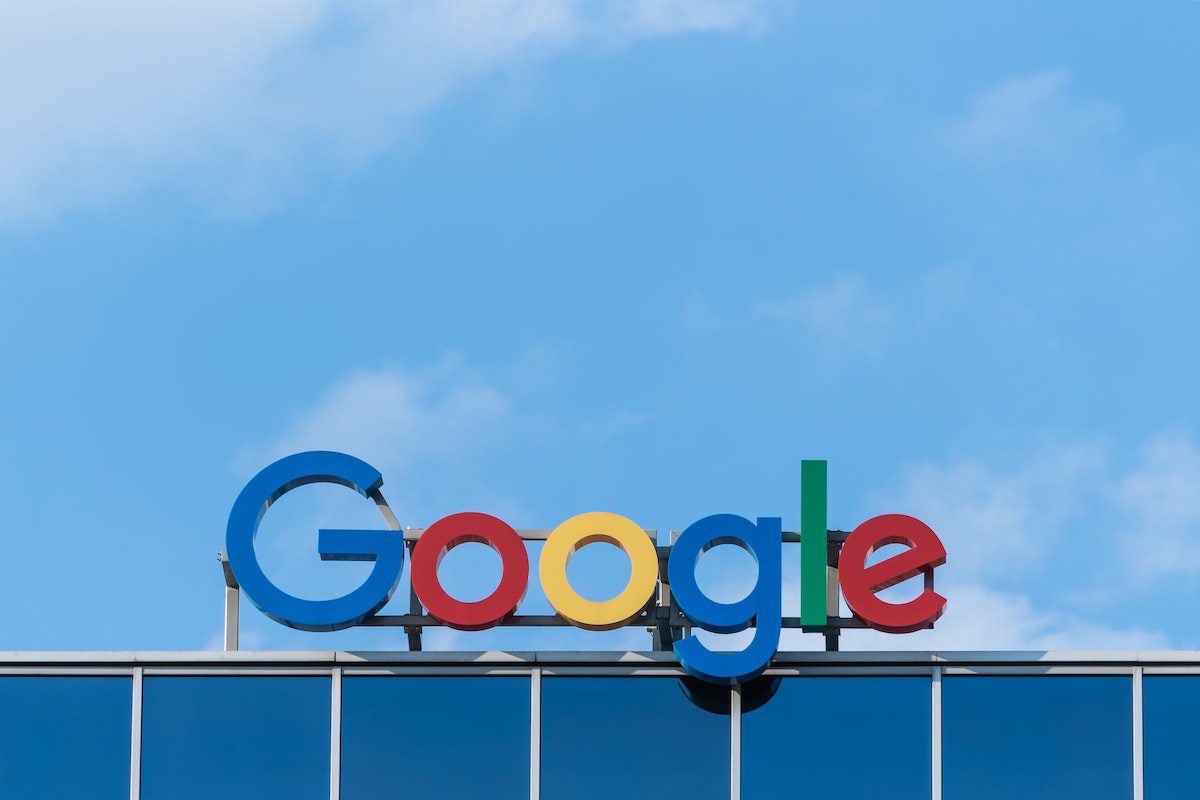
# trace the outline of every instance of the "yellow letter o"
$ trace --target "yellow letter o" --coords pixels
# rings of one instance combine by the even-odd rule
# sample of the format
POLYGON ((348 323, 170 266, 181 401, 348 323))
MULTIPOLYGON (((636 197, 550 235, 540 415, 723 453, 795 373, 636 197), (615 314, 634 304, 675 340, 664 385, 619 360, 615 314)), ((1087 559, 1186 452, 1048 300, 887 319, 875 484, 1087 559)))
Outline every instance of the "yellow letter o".
POLYGON ((588 512, 573 517, 560 524, 547 538, 539 562, 539 574, 544 592, 559 615, 573 625, 590 630, 606 630, 624 626, 639 615, 653 596, 658 578, 658 562, 655 544, 642 528, 624 516, 606 512, 588 512), (614 598, 603 601, 594 601, 583 598, 571 586, 566 572, 567 562, 577 550, 593 542, 605 542, 619 547, 631 561, 631 575, 625 588, 614 598))

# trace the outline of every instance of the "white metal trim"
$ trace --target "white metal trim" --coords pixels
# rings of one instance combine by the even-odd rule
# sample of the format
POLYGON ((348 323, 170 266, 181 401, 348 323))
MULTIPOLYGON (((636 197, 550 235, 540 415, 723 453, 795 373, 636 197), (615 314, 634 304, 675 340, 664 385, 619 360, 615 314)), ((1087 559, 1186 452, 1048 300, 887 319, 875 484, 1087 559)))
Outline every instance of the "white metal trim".
POLYGON ((587 666, 546 667, 539 668, 543 675, 550 677, 570 677, 593 676, 603 677, 618 676, 641 677, 686 677, 686 672, 677 666, 665 665, 661 667, 639 666, 595 665, 587 666))
POLYGON ((227 652, 236 652, 239 647, 239 625, 240 590, 238 586, 225 586, 224 607, 223 650, 227 652))
POLYGON ((1143 693, 1143 669, 1139 667, 1134 669, 1133 678, 1132 730, 1133 740, 1133 800, 1144 800, 1144 716, 1143 693))
POLYGON ((540 796, 541 731, 541 702, 542 698, 541 685, 542 671, 536 667, 530 674, 530 769, 529 782, 530 800, 539 800, 540 796))
POLYGON ((342 669, 334 668, 331 675, 330 749, 330 800, 340 800, 341 756, 341 735, 342 689, 342 669))
POLYGON ((841 666, 833 664, 819 666, 773 667, 762 673, 768 677, 850 677, 861 676, 884 677, 929 677, 939 667, 929 666, 880 665, 864 666, 841 666))
POLYGON ((46 677, 58 676, 63 677, 73 676, 84 677, 131 677, 137 668, 131 667, 122 668, 110 667, 95 668, 91 667, 0 667, 0 676, 5 677, 25 676, 46 677))
POLYGON ((741 689, 738 685, 730 689, 730 796, 731 800, 741 800, 741 756, 742 752, 741 731, 741 689))
POLYGON ((233 666, 227 668, 213 667, 151 667, 141 668, 146 676, 155 677, 329 677, 333 668, 321 665, 310 667, 277 668, 273 667, 233 666))
MULTIPOLYGON (((411 652, 401 651, 344 652, 340 651, 239 651, 235 652, 207 651, 0 651, 0 669, 81 668, 113 668, 187 666, 220 668, 241 665, 330 667, 335 666, 516 666, 625 665, 679 667, 671 652, 623 651, 590 651, 586 652, 530 651, 411 652)), ((1106 667, 1129 670, 1138 665, 1149 670, 1200 671, 1200 651, 1053 652, 1035 651, 855 651, 811 652, 778 652, 773 661, 774 668, 880 668, 949 666, 982 669, 1106 667)))
POLYGON ((132 698, 130 752, 130 800, 140 800, 141 778, 141 767, 143 699, 143 672, 141 668, 134 668, 132 678, 132 698))
POLYGON ((942 681, 942 672, 941 668, 935 668, 932 675, 931 688, 931 773, 932 800, 942 800, 942 681))
POLYGON ((945 676, 1043 676, 1092 675, 1131 676, 1137 667, 1126 666, 1068 664, 1070 665, 989 665, 985 666, 961 665, 946 665, 940 668, 945 676))
MULTIPOLYGON (((537 653, 530 651, 338 651, 330 654, 330 660, 344 666, 442 666, 446 665, 467 666, 534 666, 536 661, 546 657, 547 653, 537 653)), ((268 651, 260 654, 264 656, 269 655, 268 651)))
POLYGON ((494 667, 417 666, 413 667, 399 666, 384 666, 368 667, 344 667, 340 668, 345 676, 350 677, 482 677, 513 677, 528 678, 534 670, 530 667, 510 667, 506 666, 494 667))

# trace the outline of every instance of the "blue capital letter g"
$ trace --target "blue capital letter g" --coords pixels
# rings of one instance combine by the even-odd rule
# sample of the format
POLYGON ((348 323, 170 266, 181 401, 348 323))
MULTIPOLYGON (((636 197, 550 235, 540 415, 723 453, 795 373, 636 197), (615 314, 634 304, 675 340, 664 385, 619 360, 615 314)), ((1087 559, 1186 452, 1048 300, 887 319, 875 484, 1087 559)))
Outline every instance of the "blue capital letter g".
POLYGON ((351 488, 365 496, 374 495, 383 481, 378 470, 361 460, 345 454, 325 451, 312 451, 287 456, 263 469, 246 485, 235 502, 227 525, 226 546, 231 569, 248 597, 264 614, 287 626, 308 631, 329 631, 352 627, 375 613, 388 602, 400 579, 404 558, 403 533, 390 530, 319 530, 318 549, 323 560, 354 560, 373 561, 374 565, 366 581, 348 594, 330 600, 309 600, 295 597, 278 588, 265 576, 257 557, 254 542, 261 519, 271 505, 290 490, 310 483, 334 483, 351 488))

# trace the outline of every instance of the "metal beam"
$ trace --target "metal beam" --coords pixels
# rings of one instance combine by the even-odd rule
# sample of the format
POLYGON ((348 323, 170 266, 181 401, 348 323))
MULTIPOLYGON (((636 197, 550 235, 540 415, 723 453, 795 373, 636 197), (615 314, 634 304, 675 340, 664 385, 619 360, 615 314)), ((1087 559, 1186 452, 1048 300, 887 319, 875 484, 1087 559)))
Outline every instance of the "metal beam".
POLYGON ((731 800, 740 800, 741 794, 742 716, 741 710, 742 702, 740 685, 730 688, 731 695, 730 720, 730 796, 731 800))
MULTIPOLYGON (((545 541, 552 534, 554 529, 516 529, 516 532, 521 539, 527 541, 545 541)), ((403 527, 402 531, 406 541, 416 541, 427 529, 420 527, 403 527)), ((657 542, 657 529, 643 529, 652 541, 657 542)))
POLYGON ((932 791, 932 800, 942 800, 942 668, 934 668, 932 675, 931 708, 931 725, 932 739, 931 743, 932 791))
POLYGON ((1144 720, 1143 667, 1139 666, 1133 669, 1133 704, 1132 713, 1133 759, 1133 800, 1144 800, 1144 720))
POLYGON ((530 735, 530 772, 529 776, 530 800, 540 800, 541 729, 542 681, 542 670, 534 667, 531 672, 530 735))
MULTIPOLYGON (((690 634, 690 624, 673 602, 665 566, 672 547, 656 545, 660 569, 658 592, 645 611, 628 624, 632 626, 644 626, 652 635, 652 650, 670 651, 675 641, 690 634)), ((841 617, 837 565, 841 549, 849 532, 830 529, 827 533, 827 603, 828 617, 824 626, 804 626, 800 617, 782 617, 781 626, 786 629, 797 629, 824 634, 826 651, 838 651, 841 630, 866 628, 858 617, 841 617)), ((423 628, 442 625, 426 613, 410 582, 409 613, 397 615, 376 614, 359 625, 369 627, 404 627, 409 650, 415 652, 423 650, 423 628)), ((227 555, 223 549, 219 554, 225 586, 224 606, 223 650, 236 653, 239 647, 240 605, 240 588, 229 564, 227 555)), ((572 625, 557 615, 514 615, 500 624, 505 626, 566 627, 572 625)), ((382 496, 374 497, 390 527, 403 533, 411 560, 411 551, 425 528, 401 528, 382 496)), ((524 541, 544 541, 553 531, 548 529, 522 529, 517 531, 524 541)), ((786 530, 782 535, 783 543, 801 542, 801 533, 786 530)), ((657 543, 657 530, 645 529, 647 536, 657 543)), ((671 531, 669 538, 672 545, 679 535, 679 531, 671 531)))
POLYGON ((132 678, 132 699, 130 765, 130 800, 140 800, 141 792, 142 719, 143 703, 143 667, 134 667, 132 678))
POLYGON ((225 584, 224 601, 223 648, 227 653, 237 651, 239 647, 240 609, 240 589, 237 579, 232 570, 225 550, 221 550, 217 556, 221 565, 225 584))
POLYGON ((330 800, 340 800, 341 764, 341 744, 342 678, 342 668, 334 668, 331 672, 330 755, 330 781, 329 792, 330 800))

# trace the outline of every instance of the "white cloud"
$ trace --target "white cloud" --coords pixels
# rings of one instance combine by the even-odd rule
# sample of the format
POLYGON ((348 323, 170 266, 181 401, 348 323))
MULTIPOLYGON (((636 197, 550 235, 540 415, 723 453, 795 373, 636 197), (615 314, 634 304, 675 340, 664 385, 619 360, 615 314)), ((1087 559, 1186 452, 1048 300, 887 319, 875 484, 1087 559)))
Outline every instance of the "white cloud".
MULTIPOLYGON (((517 503, 490 484, 475 488, 474 459, 489 455, 506 441, 516 421, 512 401, 503 390, 469 370, 454 356, 422 371, 394 368, 355 372, 331 386, 270 445, 245 449, 235 461, 236 471, 248 475, 280 456, 308 450, 335 450, 355 455, 380 470, 384 476, 384 494, 401 525, 427 525, 448 510, 462 510, 461 495, 469 496, 482 508, 510 519, 522 519, 517 503)), ((317 531, 322 528, 354 527, 379 528, 384 522, 374 505, 339 487, 307 487, 280 500, 262 521, 255 546, 265 573, 280 586, 299 596, 317 599, 337 596, 360 586, 371 566, 352 562, 326 563, 317 557, 317 531)), ((407 602, 407 586, 403 583, 393 602, 407 602)), ((453 644, 454 639, 434 637, 432 641, 453 644)))
POLYGON ((650 412, 632 410, 627 408, 618 408, 601 414, 594 419, 584 421, 580 428, 580 435, 592 441, 603 442, 639 429, 657 420, 658 414, 650 412))
POLYGON ((340 3, 325 0, 174 2, 50 0, 0 6, 0 199, 0 222, 45 217, 153 188, 179 186, 220 203, 256 206, 273 203, 312 170, 345 169, 394 145, 428 111, 457 88, 486 74, 578 50, 612 49, 642 38, 697 32, 752 30, 764 22, 761 0, 640 0, 605 4, 571 0, 362 0, 340 3))
MULTIPOLYGON (((845 630, 840 639, 840 649, 859 651, 888 650, 1114 650, 1170 649, 1171 643, 1163 632, 1144 628, 1124 628, 1098 623, 1054 607, 1041 604, 1023 594, 998 590, 975 584, 938 585, 938 590, 948 598, 947 610, 932 629, 899 635, 867 630, 845 630)), ((779 649, 790 653, 824 649, 824 640, 821 635, 788 628, 781 633, 779 649)), ((730 635, 718 635, 700 631, 700 639, 712 648, 734 650, 744 648, 753 637, 752 630, 730 635)), ((796 597, 798 585, 785 585, 785 600, 796 597)))
POLYGON ((814 337, 839 349, 873 351, 885 337, 893 319, 891 307, 857 276, 839 276, 794 295, 764 300, 755 305, 754 313, 758 316, 790 324, 797 324, 814 337))
POLYGON ((620 39, 670 35, 687 32, 728 31, 743 29, 753 30, 762 27, 766 20, 767 3, 739 0, 624 0, 606 5, 594 3, 593 12, 599 11, 606 19, 606 27, 610 26, 620 39))
POLYGON ((1142 579, 1174 575, 1200 575, 1200 453, 1193 438, 1184 431, 1162 433, 1148 440, 1141 448, 1139 462, 1118 482, 1117 499, 1128 516, 1133 535, 1122 538, 1126 545, 1125 555, 1142 579))
MULTIPOLYGON (((1111 650, 1167 649, 1171 646, 1166 634, 1148 628, 1111 626, 1059 608, 1053 603, 1040 602, 1019 592, 989 587, 973 580, 948 580, 945 569, 938 571, 937 590, 949 599, 946 610, 933 629, 898 635, 866 630, 845 631, 840 641, 842 650, 1111 650)), ((730 569, 726 558, 720 569, 700 585, 713 597, 726 603, 752 589, 753 580, 736 580, 730 569)), ((791 629, 782 632, 779 650, 793 652, 823 649, 823 636, 791 629)), ((752 640, 752 630, 730 635, 701 634, 701 640, 714 649, 742 649, 752 640)), ((785 570, 782 594, 785 615, 794 614, 799 598, 799 577, 795 569, 785 570)), ((948 547, 957 561, 958 552, 952 546, 948 547)), ((849 613, 843 601, 843 614, 849 613)))
POLYGON ((966 113, 950 124, 946 133, 948 145, 965 154, 985 157, 1059 154, 1092 137, 1117 129, 1121 117, 1115 108, 1102 102, 1078 99, 1069 92, 1069 76, 1064 70, 1056 69, 1009 79, 974 96, 970 101, 966 113))
POLYGON ((500 390, 470 377, 452 357, 430 370, 412 372, 396 369, 358 372, 330 387, 314 407, 300 415, 291 429, 271 449, 271 457, 312 449, 333 449, 355 454, 371 463, 401 470, 415 462, 446 460, 473 452, 496 439, 511 417, 511 402, 500 390))
POLYGON ((875 503, 879 507, 900 509, 928 523, 946 543, 953 556, 954 571, 975 577, 999 574, 1016 565, 1027 564, 1054 539, 1064 521, 1083 507, 1086 496, 1106 480, 1107 455, 1099 444, 1085 441, 1049 447, 1031 454, 1028 464, 1018 469, 1002 470, 975 460, 959 460, 948 464, 918 463, 905 468, 898 488, 882 495, 875 503))
POLYGON ((1167 538, 1166 558, 1146 562, 1167 570, 1200 570, 1200 557, 1188 553, 1188 544, 1200 536, 1200 456, 1190 438, 1177 433, 1150 437, 1143 445, 1141 461, 1129 470, 1109 457, 1109 448, 1091 439, 1029 449, 1021 466, 1005 468, 975 460, 914 464, 905 469, 896 489, 876 494, 871 506, 901 510, 927 522, 945 542, 949 554, 946 566, 938 571, 937 590, 948 598, 947 610, 934 629, 901 636, 862 631, 848 632, 843 640, 845 649, 1030 649, 1148 649, 1169 647, 1168 636, 1154 629, 1113 625, 1090 616, 1100 612, 1086 603, 1071 611, 1069 575, 1058 575, 1063 583, 1032 595, 1017 589, 1023 578, 1054 559, 1078 559, 1087 532, 1086 547, 1100 562, 1075 576, 1086 583, 1094 569, 1105 575, 1121 575, 1133 554, 1123 551, 1118 543, 1131 541, 1113 521, 1098 529, 1096 521, 1117 519, 1124 509, 1141 521, 1146 532, 1131 546, 1146 554, 1151 529, 1167 538))
POLYGON ((997 590, 974 584, 960 584, 938 589, 949 598, 946 612, 933 629, 902 635, 893 635, 869 631, 849 631, 844 634, 844 649, 869 650, 1110 650, 1169 649, 1169 640, 1161 632, 1139 628, 1119 628, 1093 622, 1073 614, 1039 604, 1025 595, 997 590))
MULTIPOLYGON (((816 351, 840 358, 853 355, 875 355, 924 337, 942 337, 947 324, 970 308, 977 317, 990 299, 977 295, 971 270, 961 264, 948 263, 910 272, 885 286, 854 273, 834 273, 825 275, 795 290, 784 290, 759 298, 750 308, 751 315, 770 324, 773 339, 781 327, 802 334, 806 342, 817 343, 816 351)), ((733 320, 721 318, 704 297, 692 297, 680 313, 680 325, 686 332, 696 335, 709 333, 731 324, 733 320)))
MULTIPOLYGON (((1105 621, 1101 606, 1071 600, 1096 574, 1127 580, 1125 564, 1134 563, 1143 579, 1163 574, 1200 572, 1200 557, 1193 546, 1200 541, 1200 450, 1187 432, 1167 432, 1146 439, 1132 465, 1110 456, 1110 447, 1089 438, 1029 448, 1019 464, 1007 467, 976 460, 916 463, 903 469, 895 486, 868 499, 871 507, 913 514, 929 523, 945 541, 951 557, 939 572, 938 589, 951 600, 935 630, 899 636, 849 631, 844 640, 845 649, 1148 649, 1168 647, 1168 637, 1158 630, 1105 621), (1026 578, 1056 558, 1079 559, 1087 549, 1088 565, 1044 590, 1030 588, 1026 578)), ((452 357, 427 371, 383 370, 357 373, 334 385, 275 445, 274 454, 312 448, 340 449, 360 455, 390 474, 412 464, 439 465, 495 445, 491 438, 519 422, 506 392, 473 376, 452 357)), ((468 647, 523 646, 560 641, 505 632, 490 636, 431 638, 431 644, 468 647)), ((747 588, 750 572, 733 570, 730 559, 721 559, 707 588, 738 594, 747 588)), ((821 638, 785 633, 783 649, 817 649, 821 638)), ((644 631, 630 630, 626 638, 598 641, 593 646, 645 646, 644 631)), ((793 609, 798 593, 794 568, 784 580, 784 605, 793 609)), ((304 559, 287 550, 286 561, 316 564, 309 553, 304 559)), ((735 648, 742 639, 715 637, 714 642, 735 648)), ((321 565, 320 580, 328 584, 327 565, 321 565)))

